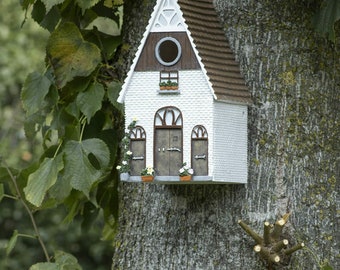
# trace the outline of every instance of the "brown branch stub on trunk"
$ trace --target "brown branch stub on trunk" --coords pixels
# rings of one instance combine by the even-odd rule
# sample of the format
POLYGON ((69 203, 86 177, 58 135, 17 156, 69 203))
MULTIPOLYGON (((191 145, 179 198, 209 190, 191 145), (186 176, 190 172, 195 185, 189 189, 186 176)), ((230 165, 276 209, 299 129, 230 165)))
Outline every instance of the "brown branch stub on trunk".
POLYGON ((287 263, 289 256, 296 251, 304 247, 304 242, 287 249, 289 242, 287 239, 283 238, 282 234, 284 227, 288 220, 290 213, 287 213, 281 218, 276 221, 274 225, 270 224, 268 221, 264 222, 263 231, 263 238, 258 234, 244 222, 239 219, 238 223, 242 228, 245 232, 253 238, 257 244, 254 247, 254 251, 260 255, 263 260, 265 260, 268 266, 268 269, 272 269, 274 265, 287 263))
POLYGON ((286 248, 289 243, 290 242, 286 239, 284 239, 282 240, 277 242, 273 245, 272 249, 274 252, 278 252, 280 251, 284 248, 286 248))
POLYGON ((282 218, 280 219, 279 220, 275 222, 274 228, 271 234, 271 238, 275 240, 278 240, 280 237, 282 233, 283 228, 286 223, 286 221, 282 218))
POLYGON ((259 245, 254 246, 254 250, 257 254, 258 253, 260 252, 262 248, 261 245, 257 244, 259 245))
POLYGON ((292 254, 294 252, 298 250, 303 248, 305 246, 304 243, 300 243, 291 248, 284 251, 284 254, 288 256, 292 254))
POLYGON ((266 221, 264 224, 264 234, 263 232, 264 245, 267 246, 270 244, 270 232, 271 228, 270 223, 266 221))
POLYGON ((241 220, 239 220, 238 223, 248 235, 249 235, 257 242, 255 243, 262 244, 263 242, 263 241, 262 237, 255 232, 245 223, 241 220))
POLYGON ((277 263, 281 260, 279 255, 275 253, 273 253, 267 248, 260 245, 256 245, 254 248, 254 250, 255 252, 260 254, 265 260, 270 262, 273 263, 277 263))

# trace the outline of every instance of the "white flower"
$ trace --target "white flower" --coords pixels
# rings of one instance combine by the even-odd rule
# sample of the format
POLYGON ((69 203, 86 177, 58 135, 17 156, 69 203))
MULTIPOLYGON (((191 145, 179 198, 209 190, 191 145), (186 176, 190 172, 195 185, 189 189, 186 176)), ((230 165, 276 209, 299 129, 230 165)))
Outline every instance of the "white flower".
POLYGON ((123 165, 127 165, 128 163, 128 162, 124 160, 123 162, 122 160, 122 163, 123 165))
POLYGON ((194 172, 192 168, 189 168, 188 171, 188 173, 192 175, 194 172))
POLYGON ((119 165, 115 168, 118 170, 122 169, 121 168, 121 166, 119 165))
POLYGON ((179 173, 183 173, 184 172, 184 168, 181 168, 179 171, 179 173))
POLYGON ((131 154, 132 156, 132 152, 131 151, 127 151, 126 154, 130 156, 131 154))
POLYGON ((137 117, 133 117, 133 121, 136 122, 138 121, 138 118, 137 117))

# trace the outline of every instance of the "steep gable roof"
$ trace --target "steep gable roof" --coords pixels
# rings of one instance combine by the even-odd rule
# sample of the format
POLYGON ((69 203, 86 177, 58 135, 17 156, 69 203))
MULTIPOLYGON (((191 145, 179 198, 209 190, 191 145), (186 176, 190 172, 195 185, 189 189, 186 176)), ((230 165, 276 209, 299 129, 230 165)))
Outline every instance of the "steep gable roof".
POLYGON ((248 104, 251 103, 250 93, 240 72, 239 64, 235 60, 234 55, 230 47, 220 22, 212 0, 177 0, 184 18, 190 32, 199 55, 207 73, 217 100, 248 104))
POLYGON ((144 34, 132 65, 119 95, 118 102, 124 102, 125 94, 134 70, 146 41, 148 34, 153 31, 164 31, 176 29, 180 31, 186 30, 191 41, 195 52, 205 73, 206 77, 209 82, 210 89, 216 100, 227 102, 245 104, 251 104, 250 94, 241 75, 239 66, 235 59, 224 32, 213 4, 213 0, 158 0, 150 19, 149 23, 144 34), (176 24, 172 25, 172 14, 177 13, 176 24), (162 15, 164 20, 165 25, 160 25, 162 15), (182 15, 182 19, 178 18, 178 15, 182 15), (173 10, 169 10, 171 6, 173 10))

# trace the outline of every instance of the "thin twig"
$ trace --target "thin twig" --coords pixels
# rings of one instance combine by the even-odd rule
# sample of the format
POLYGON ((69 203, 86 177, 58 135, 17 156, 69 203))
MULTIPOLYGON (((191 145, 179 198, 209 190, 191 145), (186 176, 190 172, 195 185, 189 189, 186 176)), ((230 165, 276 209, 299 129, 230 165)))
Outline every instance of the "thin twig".
POLYGON ((41 237, 39 230, 37 226, 33 215, 29 207, 26 203, 22 197, 21 193, 16 181, 16 177, 13 175, 11 171, 7 165, 5 161, 3 161, 4 164, 12 182, 13 182, 15 189, 17 193, 18 198, 26 210, 30 218, 37 238, 42 248, 47 262, 50 262, 50 257, 47 251, 47 249, 41 237))

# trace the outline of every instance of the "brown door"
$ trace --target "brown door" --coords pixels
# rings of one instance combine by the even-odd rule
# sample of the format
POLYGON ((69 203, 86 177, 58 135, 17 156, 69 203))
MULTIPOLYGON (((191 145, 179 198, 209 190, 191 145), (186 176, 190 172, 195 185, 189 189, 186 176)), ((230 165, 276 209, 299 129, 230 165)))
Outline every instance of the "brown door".
POLYGON ((131 172, 130 170, 131 175, 136 176, 140 175, 142 170, 146 167, 146 161, 145 157, 146 151, 146 134, 144 128, 140 126, 136 126, 135 128, 131 130, 130 137, 130 150, 132 153, 131 162, 130 160, 131 172))
POLYGON ((192 138, 192 147, 191 145, 192 151, 192 156, 191 161, 192 167, 194 171, 194 175, 208 175, 208 135, 207 131, 205 127, 201 125, 198 125, 193 128, 192 133, 191 140, 192 138))
POLYGON ((131 175, 140 175, 141 171, 146 167, 145 160, 145 140, 131 140, 130 144, 130 148, 132 153, 131 166, 131 175))
POLYGON ((208 141, 205 139, 195 139, 197 140, 192 140, 192 167, 194 171, 194 175, 208 175, 208 141))
POLYGON ((154 166, 158 175, 163 176, 171 176, 178 175, 178 171, 182 164, 182 130, 179 128, 156 128, 155 131, 155 145, 154 150, 155 164, 154 166))

